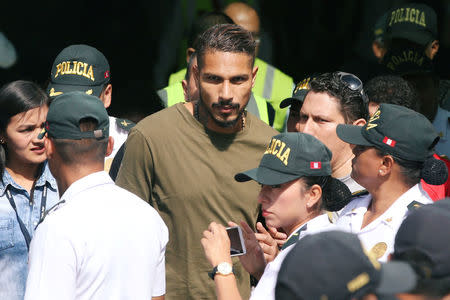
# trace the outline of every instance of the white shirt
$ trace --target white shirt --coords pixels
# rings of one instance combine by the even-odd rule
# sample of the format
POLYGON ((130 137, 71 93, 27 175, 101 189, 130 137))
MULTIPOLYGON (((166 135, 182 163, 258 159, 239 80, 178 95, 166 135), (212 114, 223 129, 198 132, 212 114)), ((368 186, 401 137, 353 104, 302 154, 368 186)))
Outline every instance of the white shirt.
MULTIPOLYGON (((114 141, 113 151, 112 152, 109 156, 105 157, 105 171, 108 172, 112 162, 117 152, 127 139, 129 131, 126 130, 117 125, 117 120, 115 117, 109 116, 109 135, 113 137, 114 141)), ((129 124, 129 122, 124 120, 123 122, 128 122, 125 124, 129 124)))
MULTIPOLYGON (((268 299, 275 300, 275 288, 279 270, 284 259, 288 253, 292 250, 295 245, 295 243, 280 251, 280 252, 273 261, 268 263, 265 268, 264 272, 256 287, 252 292, 250 299, 251 300, 268 299)), ((337 229, 335 225, 331 224, 326 214, 322 214, 307 222, 307 226, 305 230, 300 231, 299 240, 307 235, 325 231, 337 229)), ((293 234, 297 233, 298 229, 289 236, 288 241, 293 234)), ((300 228, 304 226, 303 224, 300 228)))
POLYGON ((29 260, 29 270, 25 295, 25 299, 65 300, 70 299, 148 299, 165 294, 165 248, 168 241, 168 230, 158 213, 148 204, 133 194, 115 185, 107 173, 103 171, 91 174, 73 183, 61 197, 62 203, 51 210, 37 229, 31 244, 29 260))
POLYGON ((347 205, 342 211, 339 219, 336 224, 341 230, 347 231, 358 235, 365 249, 375 255, 380 262, 386 262, 389 254, 393 252, 395 236, 402 222, 408 214, 408 205, 415 201, 424 204, 429 204, 433 202, 419 184, 416 184, 406 192, 399 197, 383 214, 361 229, 363 218, 372 200, 371 194, 356 198, 347 205))

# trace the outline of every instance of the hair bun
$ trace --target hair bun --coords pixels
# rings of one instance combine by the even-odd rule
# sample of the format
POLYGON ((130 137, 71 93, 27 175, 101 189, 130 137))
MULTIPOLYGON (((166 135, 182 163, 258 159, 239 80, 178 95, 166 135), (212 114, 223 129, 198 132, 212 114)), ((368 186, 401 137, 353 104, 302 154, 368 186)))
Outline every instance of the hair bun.
POLYGON ((424 163, 423 167, 421 171, 421 178, 427 183, 431 185, 440 185, 444 184, 447 180, 448 176, 448 170, 446 164, 441 160, 436 159, 433 157, 429 157, 424 163))
POLYGON ((330 179, 324 187, 323 192, 323 196, 324 206, 326 210, 331 211, 339 211, 344 207, 351 201, 352 195, 348 187, 344 183, 337 179, 331 177, 330 179))

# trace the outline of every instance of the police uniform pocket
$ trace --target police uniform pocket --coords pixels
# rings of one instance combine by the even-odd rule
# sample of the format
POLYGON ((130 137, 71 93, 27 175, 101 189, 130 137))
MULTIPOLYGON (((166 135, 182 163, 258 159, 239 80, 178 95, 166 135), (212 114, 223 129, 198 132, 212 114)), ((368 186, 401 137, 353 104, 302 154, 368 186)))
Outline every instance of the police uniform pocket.
POLYGON ((14 246, 13 240, 14 224, 13 220, 9 218, 10 219, 0 219, 0 251, 14 246))

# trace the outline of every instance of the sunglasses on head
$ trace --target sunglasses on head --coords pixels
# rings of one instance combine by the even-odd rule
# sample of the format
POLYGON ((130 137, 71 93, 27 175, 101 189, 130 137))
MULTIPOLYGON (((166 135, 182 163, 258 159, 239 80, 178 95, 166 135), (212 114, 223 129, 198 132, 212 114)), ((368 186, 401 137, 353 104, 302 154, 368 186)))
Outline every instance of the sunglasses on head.
POLYGON ((363 89, 363 84, 361 80, 356 76, 350 73, 342 72, 337 72, 337 74, 340 80, 346 84, 346 85, 350 90, 359 92, 364 102, 364 103, 368 104, 368 99, 363 89))

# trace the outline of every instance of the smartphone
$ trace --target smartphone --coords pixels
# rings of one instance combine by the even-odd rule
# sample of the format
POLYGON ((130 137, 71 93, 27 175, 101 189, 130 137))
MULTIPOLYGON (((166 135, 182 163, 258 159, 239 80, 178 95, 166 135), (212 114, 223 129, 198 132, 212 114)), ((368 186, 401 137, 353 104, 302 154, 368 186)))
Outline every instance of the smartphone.
POLYGON ((226 228, 230 241, 231 245, 230 246, 230 254, 233 258, 233 256, 238 256, 246 254, 246 250, 242 232, 241 228, 238 226, 234 226, 236 227, 230 227, 226 228))

